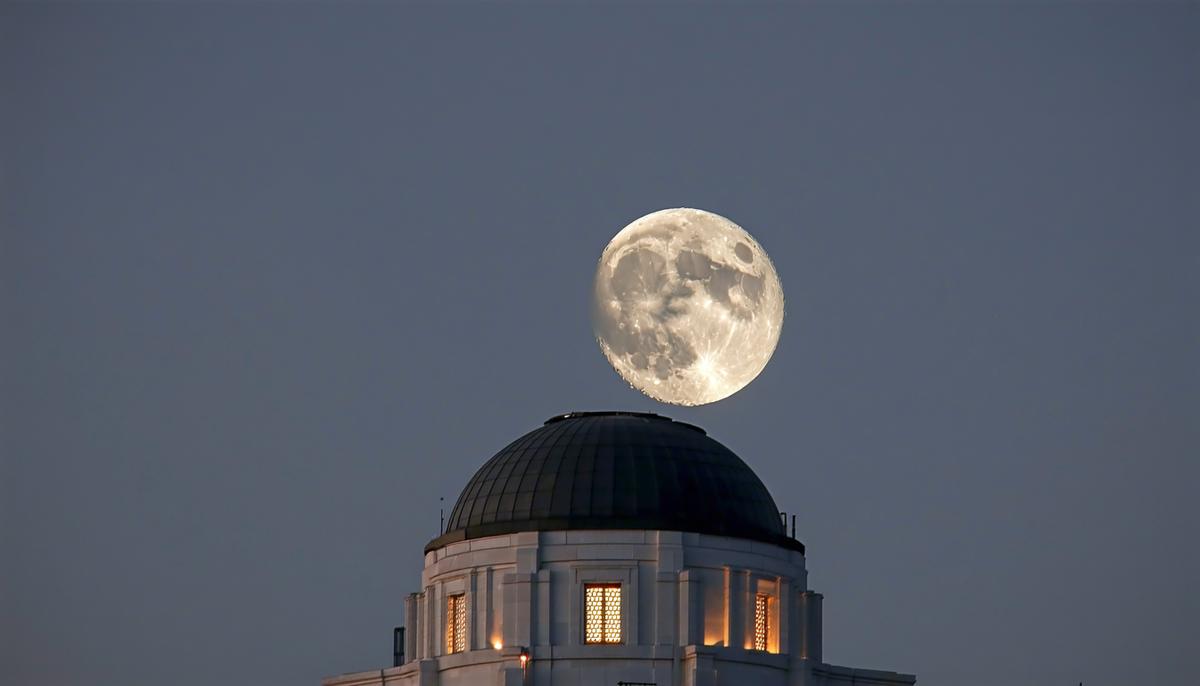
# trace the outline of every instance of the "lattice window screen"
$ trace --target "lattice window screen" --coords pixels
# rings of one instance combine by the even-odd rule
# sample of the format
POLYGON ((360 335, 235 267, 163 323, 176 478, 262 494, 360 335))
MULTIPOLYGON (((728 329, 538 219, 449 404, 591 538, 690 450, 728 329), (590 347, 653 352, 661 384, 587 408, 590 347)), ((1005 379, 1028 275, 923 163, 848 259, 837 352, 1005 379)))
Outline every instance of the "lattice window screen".
POLYGON ((621 608, 622 590, 620 584, 585 584, 585 642, 614 644, 622 642, 621 629, 621 608))
POLYGON ((452 653, 466 651, 467 626, 467 606, 465 594, 447 596, 446 631, 446 638, 447 652, 452 653))
POLYGON ((770 599, 769 595, 763 594, 756 594, 755 605, 754 648, 756 650, 764 651, 768 650, 769 637, 769 605, 770 599))

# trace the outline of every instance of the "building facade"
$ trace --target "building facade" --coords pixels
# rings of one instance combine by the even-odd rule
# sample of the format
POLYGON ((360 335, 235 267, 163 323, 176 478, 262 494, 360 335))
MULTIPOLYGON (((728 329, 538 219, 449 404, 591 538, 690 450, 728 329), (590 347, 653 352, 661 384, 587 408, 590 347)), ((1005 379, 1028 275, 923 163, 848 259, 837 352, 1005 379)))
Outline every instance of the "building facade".
POLYGON ((421 590, 406 597, 403 651, 392 667, 328 678, 323 686, 615 686, 622 683, 664 686, 832 686, 842 684, 902 686, 915 683, 913 675, 828 665, 822 661, 821 596, 807 587, 804 545, 790 536, 767 489, 743 461, 697 427, 648 413, 562 414, 513 442, 486 463, 467 484, 450 515, 445 532, 426 546, 421 590))

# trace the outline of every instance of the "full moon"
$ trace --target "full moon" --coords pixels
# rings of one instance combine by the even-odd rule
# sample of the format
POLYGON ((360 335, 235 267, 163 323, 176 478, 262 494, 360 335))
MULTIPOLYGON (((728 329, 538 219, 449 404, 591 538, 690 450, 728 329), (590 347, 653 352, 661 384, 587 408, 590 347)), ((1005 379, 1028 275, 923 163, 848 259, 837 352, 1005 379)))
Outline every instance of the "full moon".
POLYGON ((603 251, 594 280, 592 315, 594 332, 605 356, 617 372, 634 387, 660 402, 690 406, 706 404, 726 398, 749 384, 764 369, 777 345, 784 317, 784 300, 781 283, 766 252, 744 229, 725 217, 699 209, 679 208, 659 210, 635 220, 618 233, 603 251))

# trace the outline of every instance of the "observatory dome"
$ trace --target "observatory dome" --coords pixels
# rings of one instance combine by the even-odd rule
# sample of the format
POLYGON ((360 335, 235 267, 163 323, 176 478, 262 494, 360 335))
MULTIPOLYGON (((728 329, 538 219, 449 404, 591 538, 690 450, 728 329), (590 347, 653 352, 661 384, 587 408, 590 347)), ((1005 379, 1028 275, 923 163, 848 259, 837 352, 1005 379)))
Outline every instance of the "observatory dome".
POLYGON ((803 552, 803 544, 786 535, 776 504, 764 484, 739 457, 700 428, 651 413, 617 412, 575 412, 553 417, 505 447, 483 465, 465 486, 448 518, 445 532, 426 546, 426 552, 458 541, 523 531, 625 529, 682 531, 762 541, 803 552))

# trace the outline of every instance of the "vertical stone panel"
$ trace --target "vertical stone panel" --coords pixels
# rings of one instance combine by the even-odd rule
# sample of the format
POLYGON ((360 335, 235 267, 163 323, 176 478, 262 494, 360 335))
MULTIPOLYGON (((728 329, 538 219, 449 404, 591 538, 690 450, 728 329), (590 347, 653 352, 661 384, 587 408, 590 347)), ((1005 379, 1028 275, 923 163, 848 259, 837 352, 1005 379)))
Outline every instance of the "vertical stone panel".
POLYGON ((823 596, 818 593, 807 591, 802 596, 804 608, 804 656, 810 660, 818 662, 822 660, 822 606, 823 596))
POLYGON ((421 627, 419 604, 419 594, 413 593, 405 597, 405 619, 407 624, 404 642, 405 658, 406 662, 418 659, 417 649, 421 627))
POLYGON ((472 568, 469 573, 466 586, 467 608, 468 615, 467 620, 466 650, 473 650, 481 648, 487 645, 487 640, 481 639, 481 625, 479 608, 482 604, 478 584, 478 571, 472 568))
POLYGON ((792 614, 795 603, 792 596, 793 586, 786 577, 777 577, 777 608, 775 613, 777 630, 775 640, 775 650, 780 653, 789 654, 793 652, 791 648, 791 636, 793 624, 792 614))
POLYGON ((441 629, 440 617, 443 613, 438 611, 438 604, 439 598, 434 586, 428 586, 425 592, 425 606, 424 610, 425 624, 425 629, 423 633, 425 641, 425 648, 423 657, 431 657, 441 654, 438 646, 441 629))
POLYGON ((725 583, 724 592, 725 608, 724 617, 725 621, 724 644, 729 647, 744 648, 748 620, 746 611, 747 577, 746 573, 725 567, 724 571, 725 583))
POLYGON ((515 580, 516 574, 512 573, 504 573, 501 578, 501 584, 503 627, 503 642, 506 647, 521 645, 517 639, 518 633, 518 626, 515 620, 517 615, 516 610, 517 596, 515 580))
POLYGON ((739 574, 741 583, 739 597, 742 610, 741 633, 740 640, 729 645, 749 648, 753 648, 754 628, 755 619, 754 614, 756 590, 756 586, 749 570, 741 570, 739 574))
POLYGON ((681 646, 703 644, 703 611, 700 603, 699 582, 691 571, 686 569, 679 572, 678 577, 679 609, 679 631, 678 641, 681 646))
POLYGON ((680 593, 677 587, 678 581, 678 575, 671 571, 660 571, 656 573, 655 596, 655 630, 653 634, 653 643, 657 645, 676 645, 677 627, 681 616, 677 610, 677 604, 680 593))
POLYGON ((535 574, 510 573, 503 576, 505 602, 503 610, 506 646, 521 646, 528 647, 533 645, 533 624, 536 601, 533 590, 535 574))
POLYGON ((545 646, 551 645, 551 633, 552 623, 551 606, 552 577, 550 569, 542 569, 537 572, 536 579, 537 598, 536 607, 537 613, 536 632, 537 640, 535 644, 545 646))

